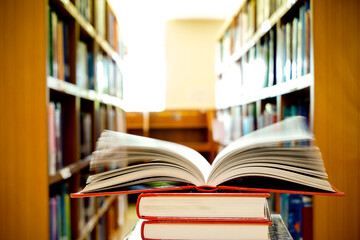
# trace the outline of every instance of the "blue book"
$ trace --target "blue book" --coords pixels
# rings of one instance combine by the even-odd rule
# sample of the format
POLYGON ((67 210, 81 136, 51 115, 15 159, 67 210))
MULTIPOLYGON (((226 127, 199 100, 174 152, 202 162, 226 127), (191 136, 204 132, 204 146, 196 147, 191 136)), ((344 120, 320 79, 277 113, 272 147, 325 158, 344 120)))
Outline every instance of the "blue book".
POLYGON ((69 58, 69 27, 64 21, 63 26, 63 40, 64 48, 63 46, 64 54, 64 73, 65 81, 68 82, 70 81, 70 75, 69 58))
POLYGON ((288 207, 289 205, 288 222, 288 229, 294 240, 298 240, 302 239, 302 210, 303 206, 302 199, 302 195, 294 194, 290 194, 288 200, 289 202, 288 207))

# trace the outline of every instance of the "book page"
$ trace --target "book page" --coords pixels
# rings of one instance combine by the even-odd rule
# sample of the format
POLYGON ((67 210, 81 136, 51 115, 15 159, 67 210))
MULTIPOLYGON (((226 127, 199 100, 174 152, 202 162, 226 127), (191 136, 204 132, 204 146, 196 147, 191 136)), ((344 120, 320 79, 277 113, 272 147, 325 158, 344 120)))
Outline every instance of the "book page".
POLYGON ((309 131, 305 121, 305 118, 300 116, 296 116, 294 117, 290 117, 284 120, 255 131, 243 136, 231 143, 220 152, 216 157, 212 165, 212 168, 215 168, 217 164, 218 164, 232 154, 242 152, 251 147, 271 145, 272 144, 291 141, 313 140, 313 134, 309 131))
POLYGON ((188 147, 178 144, 170 142, 139 136, 124 133, 109 131, 105 131, 101 136, 97 144, 97 150, 93 154, 91 164, 91 168, 95 168, 106 163, 110 163, 113 161, 126 161, 129 163, 136 163, 136 161, 142 162, 147 161, 161 161, 180 166, 184 168, 198 179, 197 183, 193 183, 196 185, 205 183, 205 178, 209 173, 211 169, 211 166, 205 158, 198 152, 188 147))

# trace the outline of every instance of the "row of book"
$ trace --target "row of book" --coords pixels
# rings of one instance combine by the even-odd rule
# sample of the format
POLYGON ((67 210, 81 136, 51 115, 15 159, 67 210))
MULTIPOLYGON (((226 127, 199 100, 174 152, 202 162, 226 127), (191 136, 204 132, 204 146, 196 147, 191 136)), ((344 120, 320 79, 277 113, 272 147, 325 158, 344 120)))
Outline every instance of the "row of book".
POLYGON ((310 15, 309 2, 305 1, 304 5, 300 6, 297 15, 292 20, 282 25, 277 25, 276 30, 277 45, 276 48, 276 80, 278 83, 288 81, 304 75, 310 72, 310 15))
POLYGON ((98 92, 107 94, 121 98, 123 98, 123 75, 118 66, 111 58, 99 52, 96 59, 96 76, 97 86, 98 92))
POLYGON ((303 5, 299 6, 298 11, 294 18, 284 23, 278 23, 266 34, 244 55, 236 62, 226 68, 222 73, 221 79, 228 82, 238 82, 231 86, 238 86, 247 91, 252 91, 295 79, 307 74, 310 72, 310 16, 309 3, 305 2, 303 5))
MULTIPOLYGON (((48 169, 49 175, 54 175, 64 167, 63 151, 64 153, 63 144, 64 121, 66 119, 63 115, 64 111, 62 102, 50 102, 48 105, 48 146, 49 150, 48 163, 48 169)), ((109 106, 101 105, 99 113, 100 118, 96 127, 99 134, 106 129, 121 131, 125 131, 124 114, 121 109, 109 106)), ((93 147, 93 123, 94 125, 93 115, 89 112, 81 110, 80 115, 80 150, 82 159, 92 154, 93 147)))
POLYGON ((94 56, 92 52, 88 50, 88 47, 86 43, 82 41, 78 41, 77 43, 76 56, 76 84, 81 88, 86 89, 90 89, 95 90, 94 66, 94 56))
MULTIPOLYGON (((257 112, 257 106, 255 102, 240 106, 239 105, 224 109, 217 110, 216 116, 213 120, 213 139, 218 142, 226 145, 242 136, 250 133, 257 129, 263 128, 279 121, 279 117, 277 111, 277 105, 270 101, 265 103, 263 109, 257 112)), ((304 96, 296 100, 293 99, 291 103, 283 107, 282 114, 282 118, 284 119, 291 116, 295 116, 299 115, 308 118, 309 114, 309 107, 306 103, 306 97, 304 96)))
POLYGON ((68 188, 67 184, 61 184, 59 192, 54 196, 50 197, 49 204, 49 211, 50 227, 49 231, 50 233, 49 240, 56 240, 60 239, 67 240, 73 239, 71 237, 71 215, 70 196, 68 192, 68 188))
POLYGON ((282 6, 287 3, 287 1, 281 0, 247 0, 246 2, 240 10, 238 14, 234 17, 233 24, 227 29, 218 45, 219 49, 218 57, 220 58, 220 62, 223 62, 229 57, 233 54, 239 51, 244 44, 249 40, 256 30, 260 28, 261 24, 273 14, 276 10, 282 6))
MULTIPOLYGON (((70 34, 69 36, 70 23, 62 19, 58 15, 58 14, 49 7, 48 26, 48 41, 49 45, 48 52, 48 70, 49 76, 68 82, 76 82, 76 85, 84 89, 96 90, 99 92, 122 98, 123 94, 123 75, 117 63, 112 58, 101 52, 97 53, 95 57, 93 51, 88 42, 80 40, 76 42, 76 68, 74 74, 70 69, 70 34), (96 69, 96 76, 95 73, 95 67, 96 69)), ((118 31, 113 30, 109 31, 109 35, 107 39, 112 47, 124 55, 124 44, 119 42, 118 31)), ((115 20, 111 20, 110 28, 117 29, 117 25, 115 20)), ((115 19, 113 16, 111 19, 115 19)))
MULTIPOLYGON (((226 109, 217 110, 216 116, 213 120, 213 139, 218 142, 226 145, 242 136, 247 134, 255 130, 272 124, 278 121, 277 110, 276 104, 269 102, 264 105, 264 109, 257 116, 256 103, 251 103, 241 106, 237 105, 226 109)), ((285 112, 287 112, 288 107, 285 107, 285 112)))
POLYGON ((50 8, 49 7, 48 14, 48 71, 49 75, 59 79, 64 80, 68 82, 70 81, 69 54, 69 23, 58 17, 57 13, 50 8))
POLYGON ((76 6, 79 12, 88 22, 92 23, 93 21, 93 1, 91 0, 77 0, 76 2, 76 6))
POLYGON ((63 146, 62 141, 63 133, 62 128, 63 130, 62 113, 63 115, 62 106, 60 102, 55 103, 51 101, 48 105, 48 163, 48 169, 49 175, 53 175, 59 170, 63 168, 63 146))
MULTIPOLYGON (((64 167, 63 151, 64 153, 63 145, 64 123, 64 119, 67 119, 63 115, 64 112, 63 107, 64 107, 61 102, 50 102, 48 105, 48 154, 48 171, 50 176, 54 175, 64 167)), ((90 155, 92 151, 92 118, 90 113, 82 112, 80 117, 81 121, 80 123, 81 125, 81 134, 80 138, 81 142, 81 156, 85 157, 90 155)))
MULTIPOLYGON (((72 234, 76 231, 72 231, 71 216, 72 211, 70 197, 68 190, 68 183, 64 183, 60 185, 60 191, 49 199, 49 217, 50 221, 49 232, 50 234, 49 239, 54 240, 68 240, 73 239, 72 234)), ((124 223, 124 216, 127 202, 125 198, 119 197, 117 202, 115 201, 109 208, 105 215, 101 216, 93 231, 88 234, 87 239, 97 239, 101 240, 110 239, 110 236, 114 236, 118 227, 124 223)), ((77 231, 80 236, 86 227, 86 226, 97 213, 98 209, 103 206, 105 197, 100 197, 96 198, 83 198, 76 201, 77 206, 78 215, 78 229, 77 231)))
POLYGON ((77 45, 77 57, 76 78, 77 84, 80 88, 87 89, 96 89, 98 92, 122 98, 123 94, 123 76, 117 64, 109 57, 104 54, 100 53, 97 56, 94 63, 94 59, 92 52, 88 51, 87 45, 85 42, 79 41, 77 45), (94 65, 95 63, 96 69, 96 81, 94 74, 94 65))
POLYGON ((96 14, 95 23, 95 28, 97 32, 102 38, 107 40, 107 41, 114 51, 118 53, 121 59, 123 59, 125 54, 126 48, 121 35, 120 26, 119 22, 117 20, 116 15, 112 8, 106 0, 95 0, 95 16, 96 14))

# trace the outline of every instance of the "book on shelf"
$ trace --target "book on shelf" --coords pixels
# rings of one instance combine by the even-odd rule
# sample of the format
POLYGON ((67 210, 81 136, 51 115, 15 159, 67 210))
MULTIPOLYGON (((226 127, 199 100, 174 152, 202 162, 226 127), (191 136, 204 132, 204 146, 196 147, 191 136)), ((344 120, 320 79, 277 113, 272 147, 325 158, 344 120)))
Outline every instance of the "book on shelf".
POLYGON ((48 41, 49 45, 48 50, 48 74, 58 79, 63 80, 69 82, 70 78, 69 55, 69 26, 67 22, 59 18, 56 12, 49 7, 48 26, 48 41))
POLYGON ((48 154, 48 169, 49 175, 55 175, 56 173, 56 154, 55 125, 55 103, 51 102, 48 105, 48 154))
POLYGON ((68 189, 67 184, 62 184, 60 187, 60 192, 54 196, 50 197, 49 202, 49 217, 50 221, 49 228, 49 239, 71 239, 71 215, 70 217, 71 210, 70 201, 70 197, 68 193, 68 189))
POLYGON ((267 193, 192 193, 159 193, 144 193, 139 196, 137 202, 137 214, 140 219, 155 220, 170 220, 185 221, 218 221, 259 222, 268 222, 270 213, 267 202, 267 198, 271 195, 267 193))
POLYGON ((89 22, 92 23, 93 16, 92 15, 93 5, 91 0, 78 0, 80 1, 76 1, 76 6, 81 15, 89 22))
POLYGON ((314 142, 314 136, 308 129, 305 118, 300 116, 291 117, 243 136, 229 144, 216 157, 212 165, 197 151, 182 145, 155 139, 110 131, 105 131, 97 142, 97 150, 93 152, 90 167, 94 170, 116 162, 126 162, 128 166, 92 175, 87 179, 87 184, 83 190, 71 195, 75 197, 96 196, 126 193, 186 190, 196 189, 200 191, 240 191, 281 192, 342 196, 345 195, 332 187, 327 178, 320 151, 316 146, 300 144, 289 147, 283 143, 290 142, 301 142, 305 141, 314 142))
POLYGON ((95 24, 94 22, 95 29, 101 38, 102 37, 104 40, 106 36, 106 21, 105 17, 106 13, 106 0, 97 0, 99 1, 95 1, 94 6, 95 18, 95 24))
POLYGON ((48 157, 49 175, 55 175, 56 171, 60 170, 63 166, 63 156, 62 158, 63 153, 62 138, 63 137, 62 132, 62 112, 61 103, 57 102, 58 103, 50 102, 48 105, 48 146, 49 152, 48 150, 49 155, 48 157))
POLYGON ((81 157, 84 158, 90 155, 91 155, 92 143, 92 118, 91 113, 83 112, 82 111, 80 115, 81 125, 81 136, 80 140, 81 144, 81 157))
POLYGON ((88 63, 89 65, 88 58, 88 53, 87 46, 85 42, 79 41, 78 43, 77 41, 76 60, 76 81, 77 85, 81 88, 86 89, 88 88, 88 63))

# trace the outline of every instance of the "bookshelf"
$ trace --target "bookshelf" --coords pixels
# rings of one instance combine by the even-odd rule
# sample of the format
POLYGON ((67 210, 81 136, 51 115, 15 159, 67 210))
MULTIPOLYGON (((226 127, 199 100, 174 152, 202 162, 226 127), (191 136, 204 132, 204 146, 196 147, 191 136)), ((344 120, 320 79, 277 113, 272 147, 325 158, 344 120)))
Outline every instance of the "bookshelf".
MULTIPOLYGON (((303 222, 304 228, 302 234, 304 239, 353 239, 358 238, 359 209, 357 205, 359 194, 358 188, 359 182, 358 152, 354 146, 359 144, 359 113, 355 106, 358 102, 359 88, 356 80, 359 76, 359 71, 355 66, 359 61, 359 48, 356 43, 360 35, 352 30, 359 26, 359 17, 354 9, 359 9, 359 2, 351 1, 344 4, 336 1, 310 0, 307 5, 310 10, 306 18, 311 19, 307 25, 309 37, 304 41, 286 43, 294 50, 299 42, 305 45, 307 63, 302 62, 302 67, 307 66, 300 76, 292 77, 294 69, 288 68, 277 56, 284 56, 284 48, 278 48, 286 42, 286 31, 293 27, 287 27, 287 23, 301 22, 301 8, 306 1, 251 1, 244 0, 237 10, 224 25, 219 34, 217 48, 216 71, 217 81, 216 90, 219 94, 217 98, 217 116, 213 130, 222 147, 238 136, 293 114, 305 115, 308 119, 310 128, 314 131, 318 145, 322 152, 326 169, 331 182, 347 194, 343 199, 316 197, 303 199, 303 213, 309 214, 303 222), (265 50, 257 45, 263 45, 273 38, 275 42, 264 48, 269 57, 265 58, 259 53, 260 61, 255 58, 257 53, 265 50), (266 3, 270 4, 264 16, 256 16, 266 3), (251 81, 263 81, 254 86, 247 81, 246 74, 252 74, 251 81), (245 33, 241 35, 236 27, 239 23, 245 33), (265 76, 263 67, 259 67, 256 62, 265 62, 265 76), (253 19, 250 19, 248 13, 252 13, 253 19), (274 63, 269 62, 269 58, 273 59, 274 63), (279 29, 285 32, 279 34, 279 29), (246 70, 253 68, 250 72, 246 70)), ((282 196, 276 195, 273 199, 273 211, 282 213, 285 219, 290 215, 283 205, 291 196, 282 196)), ((294 234, 296 240, 300 235, 294 234)), ((298 54, 301 50, 292 54, 298 54)))
MULTIPOLYGON (((307 117, 310 128, 314 128, 314 76, 312 46, 311 17, 310 1, 301 0, 295 1, 275 1, 243 0, 238 9, 229 19, 220 31, 216 48, 216 102, 217 110, 213 128, 215 140, 223 147, 238 137, 293 115, 302 115, 307 117)), ((281 214, 290 231, 295 239, 306 238, 313 232, 312 224, 303 224, 304 218, 312 219, 312 199, 304 196, 297 197, 287 194, 273 194, 270 200, 272 211, 281 214), (300 222, 301 230, 297 230, 292 227, 296 222, 300 222)))
MULTIPOLYGON (((122 100, 122 75, 124 70, 123 59, 124 47, 118 29, 116 17, 110 5, 104 0, 83 0, 75 2, 60 0, 50 0, 48 7, 48 54, 47 77, 49 124, 49 162, 50 222, 50 239, 58 232, 74 239, 85 239, 92 237, 99 239, 106 239, 110 238, 119 231, 119 213, 119 207, 125 199, 120 197, 81 199, 69 199, 69 193, 78 191, 82 189, 89 174, 89 165, 91 152, 95 149, 96 140, 104 129, 120 131, 125 131, 124 104, 122 100)), ((108 168, 114 168, 122 166, 108 166, 108 168)))
POLYGON ((8 194, 1 201, 1 210, 5 220, 1 227, 1 239, 52 239, 54 226, 68 239, 86 239, 90 236, 99 239, 104 239, 119 231, 119 221, 126 201, 123 197, 95 198, 90 204, 94 207, 89 211, 89 201, 70 199, 69 193, 77 191, 83 186, 89 171, 90 152, 94 150, 97 138, 103 129, 125 131, 124 104, 122 100, 122 82, 124 46, 117 26, 117 21, 111 8, 106 1, 82 1, 51 0, 47 1, 13 1, 9 4, 1 3, 1 23, 1 29, 7 37, 1 39, 1 48, 5 58, 1 58, 2 79, 11 79, 11 81, 3 81, 1 107, 5 116, 2 120, 1 131, 6 139, 2 139, 2 159, 7 159, 4 169, 6 173, 2 179, 1 191, 8 194), (103 4, 103 12, 95 11, 94 4, 103 4), (100 24, 98 18, 104 18, 100 24))

